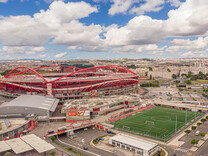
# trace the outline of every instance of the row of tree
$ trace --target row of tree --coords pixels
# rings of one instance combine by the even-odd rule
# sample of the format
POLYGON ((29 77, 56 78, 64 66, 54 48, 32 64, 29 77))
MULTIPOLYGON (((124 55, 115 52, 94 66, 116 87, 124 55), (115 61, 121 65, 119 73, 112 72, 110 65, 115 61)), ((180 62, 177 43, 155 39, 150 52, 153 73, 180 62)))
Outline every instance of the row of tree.
MULTIPOLYGON (((187 130, 184 132, 188 135, 191 131, 192 130, 196 130, 197 127, 198 126, 199 126, 203 123, 208 120, 208 116, 205 117, 207 118, 202 118, 200 121, 202 122, 198 122, 197 125, 197 126, 193 126, 192 125, 191 130, 187 130)), ((194 139, 192 141, 191 139, 191 144, 197 145, 199 141, 200 140, 194 139)), ((204 132, 200 132, 199 135, 200 136, 204 137, 205 135, 205 133, 204 132)))

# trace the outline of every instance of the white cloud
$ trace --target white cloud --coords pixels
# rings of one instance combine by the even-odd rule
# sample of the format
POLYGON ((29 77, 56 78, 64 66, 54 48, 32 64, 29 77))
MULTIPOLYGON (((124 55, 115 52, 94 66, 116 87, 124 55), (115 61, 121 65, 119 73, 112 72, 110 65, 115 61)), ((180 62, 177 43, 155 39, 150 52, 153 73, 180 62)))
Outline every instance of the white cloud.
POLYGON ((67 54, 67 52, 64 52, 62 53, 57 54, 53 57, 57 58, 61 58, 67 54))
MULTIPOLYGON (((133 14, 141 15, 146 13, 147 12, 157 12, 161 10, 164 6, 165 4, 165 0, 110 0, 113 4, 112 3, 111 7, 108 12, 110 14, 108 15, 113 15, 121 13, 124 14, 128 13, 133 14)), ((179 6, 180 2, 179 0, 170 0, 167 2, 174 6, 179 6)))
POLYGON ((146 44, 159 43, 161 38, 165 36, 165 26, 162 20, 154 20, 151 18, 147 16, 138 16, 130 20, 126 26, 119 28, 115 24, 113 27, 109 28, 107 32, 104 34, 106 38, 106 43, 109 45, 113 46, 132 45, 141 45, 146 44))
POLYGON ((145 3, 140 5, 139 7, 135 6, 130 10, 130 13, 136 13, 137 15, 141 15, 147 12, 157 12, 161 10, 164 6, 165 2, 164 0, 144 0, 145 2, 145 3))
POLYGON ((9 1, 7 0, 0 0, 0 3, 7 3, 9 1))
POLYGON ((202 35, 206 33, 208 29, 207 30, 208 24, 208 17, 207 19, 208 11, 208 1, 204 0, 187 0, 186 2, 182 3, 180 7, 178 9, 169 11, 168 15, 169 17, 170 18, 166 21, 169 31, 173 34, 171 35, 180 36, 189 36, 202 35))
POLYGON ((141 53, 145 51, 150 51, 148 52, 153 51, 159 51, 163 50, 156 45, 156 44, 149 44, 145 45, 129 45, 118 47, 116 47, 112 48, 112 52, 115 53, 141 53))
POLYGON ((112 5, 108 12, 110 15, 114 15, 120 13, 126 13, 127 11, 134 2, 136 0, 112 0, 110 1, 114 3, 112 5))
POLYGON ((14 58, 15 60, 15 56, 20 55, 33 55, 40 52, 44 52, 45 50, 45 48, 43 47, 39 47, 23 46, 3 46, 0 50, 0 54, 4 54, 3 55, 9 54, 10 56, 10 58, 14 58))
POLYGON ((171 41, 170 42, 171 46, 166 49, 166 51, 174 53, 175 52, 186 51, 187 54, 187 51, 191 51, 190 50, 194 52, 199 51, 206 51, 206 50, 208 47, 208 37, 199 37, 195 40, 185 39, 174 39, 171 41))
POLYGON ((46 54, 42 54, 37 56, 42 59, 42 58, 46 58, 46 54))
MULTIPOLYGON (((56 30, 58 31, 54 33, 54 37, 55 37, 52 43, 54 44, 67 45, 74 47, 81 50, 90 51, 102 50, 104 48, 102 48, 104 44, 103 40, 99 37, 102 32, 103 31, 101 26, 92 24, 88 26, 86 26, 76 20, 74 20, 69 23, 64 24, 62 25, 62 29, 56 30)), ((71 49, 70 46, 69 49, 71 49)))
POLYGON ((69 23, 73 20, 89 16, 92 12, 97 12, 97 8, 93 7, 88 4, 84 2, 74 3, 73 2, 69 3, 65 3, 60 1, 55 1, 50 5, 48 10, 45 11, 41 10, 40 13, 36 13, 33 17, 29 16, 15 16, 5 17, 1 18, 0 23, 0 41, 2 41, 3 45, 12 46, 41 46, 51 38, 53 37, 54 33, 55 33, 59 30, 62 29, 62 25, 65 24, 69 23))
MULTIPOLYGON (((73 2, 65 3, 61 1, 55 1, 50 5, 48 10, 42 10, 32 16, 24 15, 20 16, 0 17, 0 40, 3 44, 3 48, 0 52, 5 54, 6 50, 10 54, 16 53, 21 54, 35 54, 42 51, 45 51, 43 45, 50 40, 50 44, 67 45, 69 50, 96 51, 125 52, 135 52, 139 53, 147 51, 150 54, 160 54, 161 51, 173 52, 178 51, 185 50, 185 52, 191 51, 191 47, 195 51, 201 51, 208 48, 207 45, 207 37, 200 37, 203 36, 207 36, 208 18, 207 19, 208 9, 208 1, 200 0, 188 0, 181 4, 177 9, 169 11, 167 20, 162 20, 152 19, 151 17, 142 15, 133 17, 125 26, 120 26, 113 24, 107 27, 92 23, 87 25, 79 21, 79 19, 87 17, 91 14, 98 12, 98 9, 85 2, 73 2), (156 44, 164 41, 167 37, 177 37, 178 39, 175 39, 170 42, 170 47, 162 49, 157 46, 156 44), (187 37, 192 36, 198 36, 199 38, 193 41, 186 39, 179 39, 183 36, 187 37)), ((160 10, 164 5, 164 0, 153 1, 151 0, 144 0, 142 4, 140 0, 131 0, 127 1, 123 0, 114 0, 112 6, 116 3, 114 10, 111 8, 111 14, 130 12, 140 14, 147 12, 156 11, 160 10)), ((170 0, 166 3, 176 4, 177 0, 170 0)))
POLYGON ((167 0, 167 3, 171 3, 169 4, 174 7, 179 7, 181 4, 180 0, 167 0))
POLYGON ((181 57, 191 58, 192 57, 207 57, 207 53, 206 55, 204 51, 189 51, 187 52, 186 52, 182 54, 181 53, 181 57))
MULTIPOLYGON (((172 10, 168 13, 169 17, 167 20, 156 20, 151 18, 147 16, 137 16, 130 20, 125 26, 121 27, 117 25, 113 25, 106 28, 106 33, 104 33, 105 39, 106 44, 112 46, 119 47, 119 48, 123 46, 125 52, 126 45, 137 45, 154 44, 164 42, 164 39, 168 37, 179 37, 186 36, 188 37, 193 35, 198 36, 207 34, 208 20, 207 16, 208 12, 207 7, 208 9, 208 1, 198 0, 200 1, 188 0, 182 4, 177 10, 172 10)), ((179 51, 185 49, 185 50, 196 49, 202 49, 206 47, 208 43, 206 38, 199 37, 196 41, 192 42, 188 40, 173 40, 170 44, 176 44, 178 41, 177 45, 171 46, 167 49, 168 52, 172 52, 179 51)))

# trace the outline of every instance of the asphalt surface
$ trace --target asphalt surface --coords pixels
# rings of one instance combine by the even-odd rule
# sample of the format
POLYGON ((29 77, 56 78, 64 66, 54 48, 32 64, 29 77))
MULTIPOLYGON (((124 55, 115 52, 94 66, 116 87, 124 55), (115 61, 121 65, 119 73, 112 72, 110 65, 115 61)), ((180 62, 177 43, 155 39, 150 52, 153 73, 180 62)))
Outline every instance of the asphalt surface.
MULTIPOLYGON (((112 156, 112 153, 99 149, 90 145, 90 142, 94 139, 100 136, 106 135, 108 134, 104 131, 102 131, 90 128, 86 131, 82 130, 75 132, 75 135, 76 137, 72 139, 73 138, 68 137, 65 135, 60 135, 59 138, 61 141, 70 145, 77 147, 75 151, 80 151, 80 148, 83 149, 83 147, 88 147, 88 151, 95 153, 102 156, 112 156), (83 141, 84 138, 84 143, 83 141)), ((85 152, 84 152, 85 154, 83 155, 92 156, 89 153, 85 152)), ((83 153, 83 151, 79 152, 82 153, 83 153)))
POLYGON ((208 156, 208 139, 194 154, 194 156, 208 156))

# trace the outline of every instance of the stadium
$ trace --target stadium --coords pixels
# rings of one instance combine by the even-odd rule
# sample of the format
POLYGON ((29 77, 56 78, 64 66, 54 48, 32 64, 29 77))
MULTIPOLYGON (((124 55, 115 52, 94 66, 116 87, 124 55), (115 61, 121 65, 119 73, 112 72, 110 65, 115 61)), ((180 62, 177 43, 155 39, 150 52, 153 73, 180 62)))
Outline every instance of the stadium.
POLYGON ((8 97, 16 97, 20 95, 52 95, 56 98, 62 100, 76 98, 84 98, 97 97, 111 95, 119 95, 133 93, 138 93, 138 75, 130 70, 124 67, 115 65, 102 66, 92 67, 84 69, 79 68, 71 66, 61 65, 51 65, 49 66, 44 66, 33 68, 24 67, 20 67, 16 68, 11 71, 4 77, 0 81, 0 95, 8 97))

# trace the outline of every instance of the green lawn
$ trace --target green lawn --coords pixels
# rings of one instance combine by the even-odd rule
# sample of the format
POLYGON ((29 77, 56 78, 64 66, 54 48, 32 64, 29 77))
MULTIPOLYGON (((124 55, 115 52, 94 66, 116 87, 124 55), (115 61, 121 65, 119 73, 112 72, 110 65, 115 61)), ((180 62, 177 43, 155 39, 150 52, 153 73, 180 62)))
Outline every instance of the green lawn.
MULTIPOLYGON (((118 121, 112 123, 115 127, 116 128, 125 131, 147 136, 152 137, 156 139, 165 140, 171 137, 171 135, 175 133, 176 119, 176 115, 177 117, 177 130, 178 130, 184 126, 185 124, 186 111, 163 107, 158 106, 144 111, 137 114, 118 121)), ((191 120, 195 118, 195 112, 189 111, 187 111, 187 123, 191 121, 191 120)), ((197 111, 196 116, 197 116, 201 115, 197 111)))

